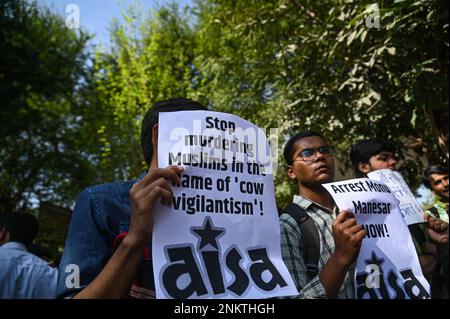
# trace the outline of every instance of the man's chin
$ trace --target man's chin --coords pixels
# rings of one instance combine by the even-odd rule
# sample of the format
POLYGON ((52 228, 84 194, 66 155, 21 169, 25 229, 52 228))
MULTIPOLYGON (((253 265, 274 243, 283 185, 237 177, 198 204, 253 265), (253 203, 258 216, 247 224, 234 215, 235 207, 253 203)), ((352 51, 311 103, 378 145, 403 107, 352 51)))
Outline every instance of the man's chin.
POLYGON ((449 193, 447 192, 445 193, 434 193, 438 196, 439 200, 443 201, 444 202, 449 202, 449 193))
POLYGON ((317 180, 322 184, 328 183, 332 183, 334 180, 334 175, 330 174, 320 174, 317 180))

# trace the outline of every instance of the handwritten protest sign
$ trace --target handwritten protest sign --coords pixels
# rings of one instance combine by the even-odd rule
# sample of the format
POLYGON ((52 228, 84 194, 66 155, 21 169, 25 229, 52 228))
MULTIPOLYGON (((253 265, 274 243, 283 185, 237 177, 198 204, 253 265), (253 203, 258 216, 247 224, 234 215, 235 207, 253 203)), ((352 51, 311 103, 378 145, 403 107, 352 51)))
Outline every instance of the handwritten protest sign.
POLYGON ((200 111, 184 111, 175 113, 161 113, 159 118, 158 157, 158 166, 183 165, 185 169, 179 185, 172 185, 173 197, 172 207, 159 207, 155 222, 152 247, 157 298, 263 298, 299 294, 281 258, 278 216, 275 201, 270 149, 263 131, 251 123, 230 114, 200 111))
POLYGON ((389 187, 382 183, 365 178, 361 178, 332 183, 323 185, 332 196, 340 210, 349 210, 353 212, 358 224, 362 225, 367 232, 367 236, 363 240, 359 256, 356 265, 355 282, 356 296, 360 299, 423 299, 430 298, 430 287, 422 273, 412 240, 406 224, 399 209, 399 202, 389 187))
POLYGON ((387 185, 392 191, 395 197, 399 200, 400 204, 399 204, 401 212, 404 218, 407 225, 424 222, 423 212, 420 206, 417 202, 413 194, 410 190, 407 184, 399 172, 388 169, 382 169, 371 172, 367 174, 370 179, 374 180, 379 181, 387 185))

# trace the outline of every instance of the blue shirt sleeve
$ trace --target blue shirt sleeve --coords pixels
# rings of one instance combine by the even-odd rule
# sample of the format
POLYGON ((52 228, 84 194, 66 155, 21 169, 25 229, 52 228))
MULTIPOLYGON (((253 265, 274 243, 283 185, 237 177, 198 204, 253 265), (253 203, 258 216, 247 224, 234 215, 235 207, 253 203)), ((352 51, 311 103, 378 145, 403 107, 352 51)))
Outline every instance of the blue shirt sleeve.
POLYGON ((108 224, 103 203, 93 189, 89 188, 81 193, 74 208, 65 245, 64 252, 59 267, 59 271, 57 291, 57 297, 62 298, 74 296, 79 291, 85 287, 96 278, 112 255, 112 241, 114 237, 108 230, 108 224))

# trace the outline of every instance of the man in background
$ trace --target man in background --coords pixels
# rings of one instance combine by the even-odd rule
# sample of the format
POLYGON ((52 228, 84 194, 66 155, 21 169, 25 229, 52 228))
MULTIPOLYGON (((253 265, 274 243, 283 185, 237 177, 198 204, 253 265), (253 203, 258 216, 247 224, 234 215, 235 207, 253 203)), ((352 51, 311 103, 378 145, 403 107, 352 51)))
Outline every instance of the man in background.
POLYGON ((396 170, 397 165, 396 152, 396 148, 394 144, 389 141, 381 139, 370 139, 361 141, 354 144, 351 149, 350 156, 356 177, 360 178, 363 177, 367 177, 367 174, 373 171, 384 169, 389 169, 396 170))
MULTIPOLYGON (((387 140, 375 138, 376 139, 363 140, 356 143, 351 147, 350 158, 357 178, 367 177, 367 174, 373 171, 384 169, 396 170, 398 162, 396 158, 396 146, 391 142, 387 140)), ((424 232, 424 228, 419 224, 408 225, 423 273, 429 280, 431 274, 437 263, 436 247, 427 237, 424 232)))
POLYGON ((57 269, 49 266, 45 261, 29 252, 27 249, 31 244, 37 235, 39 226, 36 218, 32 214, 21 212, 7 214, 0 222, 0 299, 26 299, 37 298, 42 299, 55 298, 57 281, 57 269))
POLYGON ((449 189, 448 166, 440 165, 432 165, 427 168, 424 173, 423 180, 423 184, 432 191, 437 197, 437 202, 429 209, 425 213, 435 218, 437 218, 447 223, 448 225, 449 219, 448 215, 449 195, 449 189))

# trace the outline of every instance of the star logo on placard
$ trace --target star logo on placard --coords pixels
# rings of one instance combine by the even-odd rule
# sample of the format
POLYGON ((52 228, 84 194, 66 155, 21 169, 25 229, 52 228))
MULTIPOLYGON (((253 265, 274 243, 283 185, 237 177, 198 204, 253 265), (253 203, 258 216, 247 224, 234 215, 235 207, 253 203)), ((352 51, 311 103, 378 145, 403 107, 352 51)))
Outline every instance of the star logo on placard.
POLYGON ((370 259, 365 259, 364 261, 367 265, 372 264, 374 264, 378 266, 380 270, 381 268, 382 270, 381 266, 384 262, 384 259, 382 258, 378 258, 375 253, 376 252, 372 251, 370 259))
POLYGON ((225 232, 225 228, 218 228, 213 225, 210 217, 206 217, 203 226, 199 227, 191 227, 191 231, 195 236, 199 238, 200 242, 198 250, 200 250, 205 247, 209 244, 216 249, 218 249, 217 238, 222 236, 225 232))

